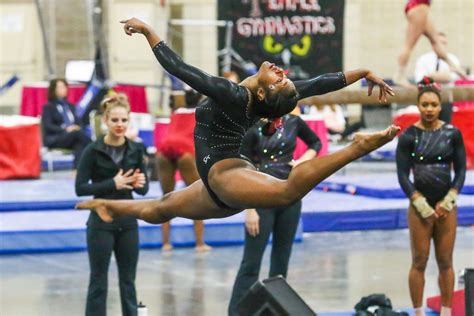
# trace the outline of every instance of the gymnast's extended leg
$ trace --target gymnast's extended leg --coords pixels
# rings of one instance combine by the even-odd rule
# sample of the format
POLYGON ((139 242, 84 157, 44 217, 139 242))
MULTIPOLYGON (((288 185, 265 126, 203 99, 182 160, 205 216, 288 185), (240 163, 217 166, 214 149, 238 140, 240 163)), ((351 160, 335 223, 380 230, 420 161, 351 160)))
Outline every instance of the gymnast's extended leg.
MULTIPOLYGON (((231 167, 225 168, 225 164, 232 165, 232 160, 237 161, 240 159, 229 159, 216 163, 223 166, 221 172, 217 169, 211 170, 209 184, 223 202, 235 208, 268 208, 289 205, 301 199, 319 183, 349 163, 380 147, 394 138, 400 128, 392 126, 381 132, 370 134, 356 134, 354 142, 348 146, 334 153, 321 157, 314 158, 304 162, 293 168, 287 180, 281 180, 248 168, 231 167)), ((241 160, 240 164, 245 164, 245 161, 241 160)))
POLYGON ((234 209, 225 209, 220 207, 213 201, 201 180, 197 181, 185 189, 169 193, 156 200, 137 201, 131 200, 92 200, 79 203, 76 208, 85 209, 94 209, 104 221, 112 221, 112 214, 128 215, 156 224, 168 221, 175 217, 183 217, 193 219, 200 219, 226 217, 237 213, 239 209, 258 207, 272 207, 289 205, 299 200, 323 180, 350 162, 380 147, 394 138, 400 128, 392 126, 381 132, 370 134, 357 134, 353 143, 340 151, 319 158, 315 158, 302 163, 293 169, 288 180, 281 180, 263 173, 256 171, 254 167, 244 160, 240 159, 225 159, 216 163, 211 169, 209 176, 209 184, 221 200, 234 209))
POLYGON ((160 224, 168 221, 178 216, 196 220, 211 218, 227 217, 239 212, 236 210, 232 210, 220 208, 212 199, 200 179, 191 185, 181 190, 171 192, 158 199, 152 200, 113 200, 97 199, 80 202, 76 206, 77 209, 91 209, 97 212, 101 219, 107 222, 111 222, 114 215, 129 215, 153 224, 160 224))

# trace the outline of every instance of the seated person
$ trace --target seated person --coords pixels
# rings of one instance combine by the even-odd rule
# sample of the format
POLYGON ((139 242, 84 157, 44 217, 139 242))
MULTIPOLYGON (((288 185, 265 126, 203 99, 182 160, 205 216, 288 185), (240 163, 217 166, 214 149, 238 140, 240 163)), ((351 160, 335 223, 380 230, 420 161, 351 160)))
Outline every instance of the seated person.
MULTIPOLYGON (((455 71, 451 70, 449 65, 443 60, 438 57, 434 51, 430 51, 422 55, 417 59, 415 69, 414 78, 416 82, 421 82, 425 76, 432 78, 436 82, 443 84, 446 84, 450 86, 454 86, 454 82, 461 78, 455 71)), ((438 37, 441 44, 447 49, 448 41, 447 36, 444 32, 439 32, 438 37)), ((461 64, 457 56, 451 53, 448 53, 448 57, 457 67, 461 68, 461 64)))
POLYGON ((332 104, 328 105, 316 105, 317 113, 321 115, 323 119, 328 130, 329 134, 335 135, 339 135, 343 138, 345 138, 356 132, 363 127, 363 122, 361 121, 351 124, 346 121, 344 116, 342 110, 341 106, 336 104, 332 104))
MULTIPOLYGON (((414 78, 416 82, 422 82, 424 77, 430 77, 436 82, 450 86, 454 86, 456 80, 460 79, 460 76, 454 71, 450 67, 444 60, 440 59, 433 50, 422 55, 417 59, 416 64, 414 78)), ((450 123, 452 118, 453 106, 452 102, 444 102, 441 111, 439 118, 446 123, 450 123)), ((448 41, 446 33, 439 32, 438 37, 440 44, 447 50, 448 41)), ((451 62, 459 68, 462 68, 459 60, 453 53, 446 53, 451 62)), ((417 112, 418 108, 416 108, 417 112)))
POLYGON ((42 127, 43 145, 49 148, 59 148, 72 149, 74 152, 74 169, 76 169, 79 159, 85 146, 91 142, 89 138, 81 129, 78 123, 78 119, 75 113, 75 107, 67 101, 68 85, 64 79, 52 79, 48 89, 48 103, 43 108, 41 123, 42 127))

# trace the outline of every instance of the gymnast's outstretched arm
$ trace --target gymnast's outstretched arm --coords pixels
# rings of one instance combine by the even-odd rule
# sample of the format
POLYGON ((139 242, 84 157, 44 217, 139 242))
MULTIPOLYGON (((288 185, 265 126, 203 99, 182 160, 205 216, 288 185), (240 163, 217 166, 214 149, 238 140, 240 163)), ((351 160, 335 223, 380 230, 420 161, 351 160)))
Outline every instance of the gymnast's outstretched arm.
POLYGON ((237 95, 236 91, 240 86, 224 78, 210 75, 199 69, 184 62, 181 57, 172 50, 158 35, 151 26, 135 18, 127 20, 123 20, 125 33, 129 35, 136 33, 144 34, 158 61, 166 71, 184 82, 200 93, 205 95, 218 101, 232 101, 231 98, 237 95))
POLYGON ((372 95, 373 87, 377 85, 380 89, 379 98, 379 102, 386 101, 387 95, 394 95, 393 89, 379 77, 372 72, 366 69, 357 69, 350 71, 324 74, 314 78, 306 80, 295 81, 294 83, 301 99, 315 95, 319 95, 335 91, 343 88, 361 79, 366 79, 368 83, 368 95, 372 95))

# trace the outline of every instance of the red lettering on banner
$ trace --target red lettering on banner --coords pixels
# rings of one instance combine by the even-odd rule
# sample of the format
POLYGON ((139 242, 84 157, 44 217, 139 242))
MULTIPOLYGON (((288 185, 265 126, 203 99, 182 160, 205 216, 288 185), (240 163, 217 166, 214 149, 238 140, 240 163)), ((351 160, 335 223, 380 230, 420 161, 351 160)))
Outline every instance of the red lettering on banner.
POLYGON ((268 35, 297 35, 308 34, 312 35, 319 34, 332 34, 336 32, 335 20, 331 17, 325 16, 294 16, 290 17, 270 16, 272 17, 256 18, 241 18, 236 21, 236 27, 238 34, 247 38, 268 35))
POLYGON ((306 11, 321 11, 321 8, 317 0, 267 0, 267 9, 270 11, 299 11, 297 10, 306 11))

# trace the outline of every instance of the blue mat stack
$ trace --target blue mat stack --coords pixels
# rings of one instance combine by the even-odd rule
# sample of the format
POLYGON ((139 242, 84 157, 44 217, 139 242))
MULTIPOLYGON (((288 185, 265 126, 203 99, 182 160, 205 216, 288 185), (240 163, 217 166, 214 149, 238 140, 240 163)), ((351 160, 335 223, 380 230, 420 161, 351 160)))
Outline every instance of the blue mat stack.
MULTIPOLYGON (((73 180, 0 181, 0 254, 34 252, 54 252, 80 250, 85 249, 85 227, 89 211, 74 211, 74 205, 79 199, 75 196, 73 180)), ((395 174, 352 176, 334 176, 322 183, 303 199, 303 210, 301 224, 296 237, 299 242, 304 232, 338 231, 380 229, 398 229, 406 227, 406 210, 409 203, 399 188, 395 174)), ((244 243, 244 217, 241 213, 229 218, 207 220, 205 236, 207 242, 212 245, 230 245, 244 243)), ((458 202, 458 225, 474 225, 474 172, 468 172, 466 183, 458 202)), ((184 219, 174 219, 171 239, 176 246, 191 246, 195 244, 192 221, 184 219)), ((149 225, 140 221, 140 241, 142 247, 159 247, 161 243, 161 229, 159 225, 149 225)), ((150 192, 147 198, 155 198, 162 195, 158 183, 152 183, 150 192)))

